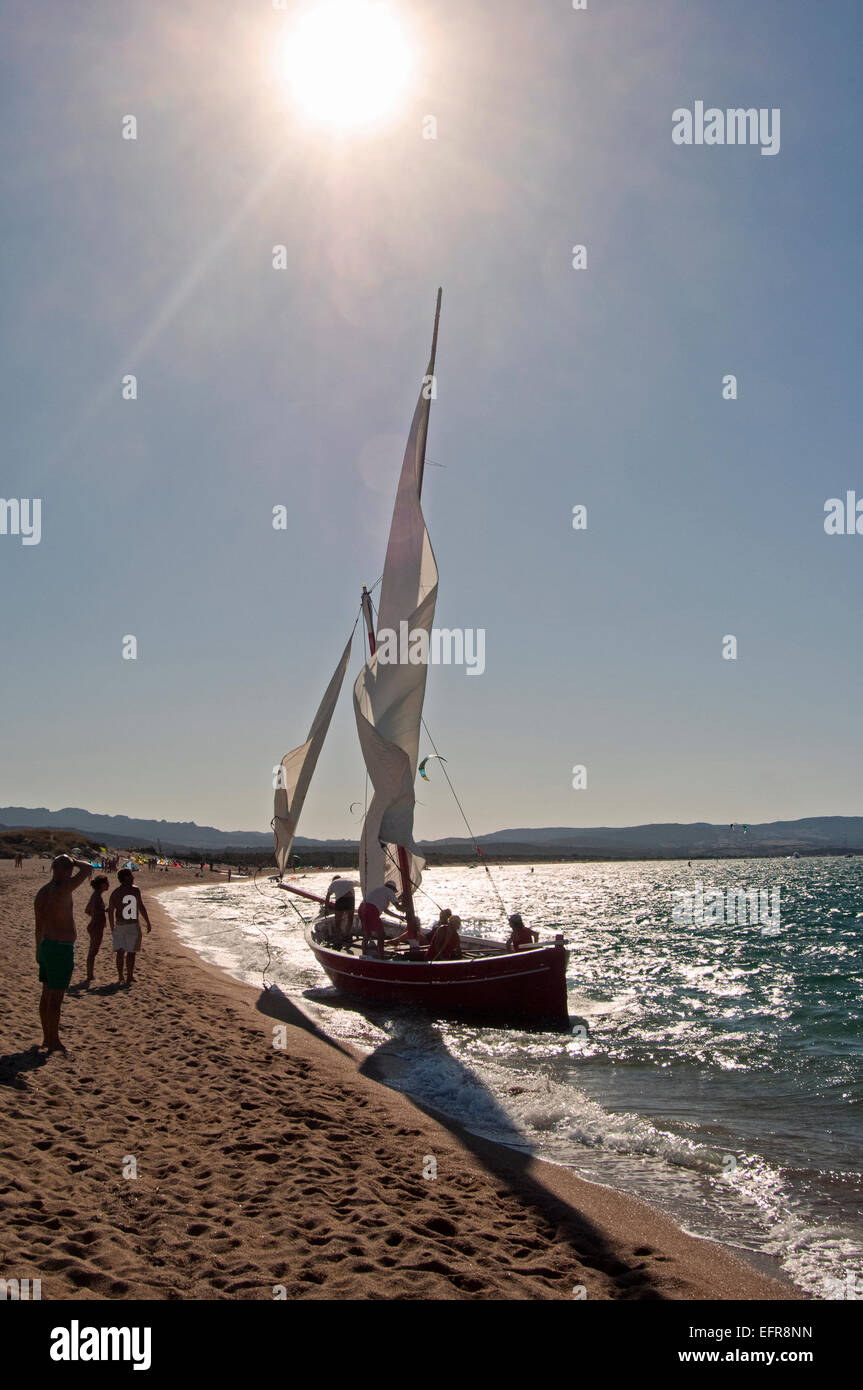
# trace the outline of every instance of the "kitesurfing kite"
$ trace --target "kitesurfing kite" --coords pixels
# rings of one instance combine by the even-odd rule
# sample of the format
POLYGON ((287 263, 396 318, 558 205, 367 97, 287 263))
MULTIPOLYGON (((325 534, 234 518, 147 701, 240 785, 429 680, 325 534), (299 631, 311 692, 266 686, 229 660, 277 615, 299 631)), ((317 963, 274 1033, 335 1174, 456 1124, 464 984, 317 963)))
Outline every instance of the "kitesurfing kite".
POLYGON ((424 758, 420 763, 418 769, 420 775, 424 780, 428 781, 430 780, 425 770, 427 763, 436 758, 442 762, 446 762, 446 759, 437 754, 432 754, 424 758))

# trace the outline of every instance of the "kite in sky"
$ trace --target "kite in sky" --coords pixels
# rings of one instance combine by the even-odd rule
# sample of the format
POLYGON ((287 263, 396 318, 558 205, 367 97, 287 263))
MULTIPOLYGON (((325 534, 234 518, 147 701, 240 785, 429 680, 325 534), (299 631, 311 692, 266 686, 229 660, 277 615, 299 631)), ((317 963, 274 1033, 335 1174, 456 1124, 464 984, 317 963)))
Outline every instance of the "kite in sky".
POLYGON ((424 780, 428 781, 430 780, 425 770, 427 763, 436 758, 442 762, 446 762, 446 759, 437 754, 427 755, 420 763, 418 770, 420 775, 424 780))

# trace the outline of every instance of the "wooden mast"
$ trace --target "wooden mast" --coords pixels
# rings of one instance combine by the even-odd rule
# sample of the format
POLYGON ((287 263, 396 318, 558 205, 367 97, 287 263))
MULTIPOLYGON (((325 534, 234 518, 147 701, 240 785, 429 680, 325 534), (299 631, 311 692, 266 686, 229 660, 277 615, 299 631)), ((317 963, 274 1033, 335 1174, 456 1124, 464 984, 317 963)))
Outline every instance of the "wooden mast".
MULTIPOLYGON (((404 846, 397 846, 402 903, 409 935, 415 940, 419 940, 419 924, 413 904, 413 889, 408 851, 404 846)), ((434 376, 442 295, 442 287, 437 292, 432 344, 427 377, 434 376)), ((375 654, 375 641, 371 613, 371 603, 364 585, 362 603, 366 619, 368 640, 371 655, 375 654)), ((424 473, 427 438, 428 414, 422 437, 421 455, 419 460, 417 481, 418 495, 421 496, 424 473)), ((430 404, 434 385, 427 380, 425 386, 429 392, 428 399, 430 404)))
MULTIPOLYGON (((413 887, 410 875, 410 866, 408 853, 405 847, 397 846, 402 894, 402 903, 409 935, 419 941, 419 924, 413 904, 413 887)), ((430 404, 434 390, 434 380, 425 383, 428 391, 429 411, 426 416, 426 427, 423 432, 421 455, 419 462, 417 483, 418 495, 421 496, 424 474, 430 404)), ((434 377, 439 324, 443 288, 439 286, 437 294, 431 351, 427 376, 434 377)))

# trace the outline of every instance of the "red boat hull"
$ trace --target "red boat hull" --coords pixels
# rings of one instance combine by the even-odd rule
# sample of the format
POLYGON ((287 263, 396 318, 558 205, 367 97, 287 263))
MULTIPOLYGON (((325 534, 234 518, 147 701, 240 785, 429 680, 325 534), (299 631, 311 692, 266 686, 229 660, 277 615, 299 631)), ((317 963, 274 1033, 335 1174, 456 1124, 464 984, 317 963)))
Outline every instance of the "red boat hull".
POLYGON ((411 1005, 433 1013, 546 1025, 562 1029, 569 1028, 565 972, 568 955, 561 943, 518 951, 455 960, 432 962, 363 958, 332 949, 314 939, 312 927, 306 931, 306 941, 334 986, 347 994, 382 1005, 411 1005))

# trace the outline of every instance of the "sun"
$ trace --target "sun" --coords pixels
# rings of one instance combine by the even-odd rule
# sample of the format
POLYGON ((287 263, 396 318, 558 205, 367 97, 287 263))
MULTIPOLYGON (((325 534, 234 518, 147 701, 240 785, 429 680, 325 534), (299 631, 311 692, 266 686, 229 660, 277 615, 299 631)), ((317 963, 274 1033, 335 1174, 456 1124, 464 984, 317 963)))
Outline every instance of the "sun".
POLYGON ((413 69, 412 53, 403 29, 387 5, 370 0, 322 0, 301 14, 285 36, 281 64, 294 101, 309 118, 344 130, 377 122, 395 111, 408 85, 413 69))

